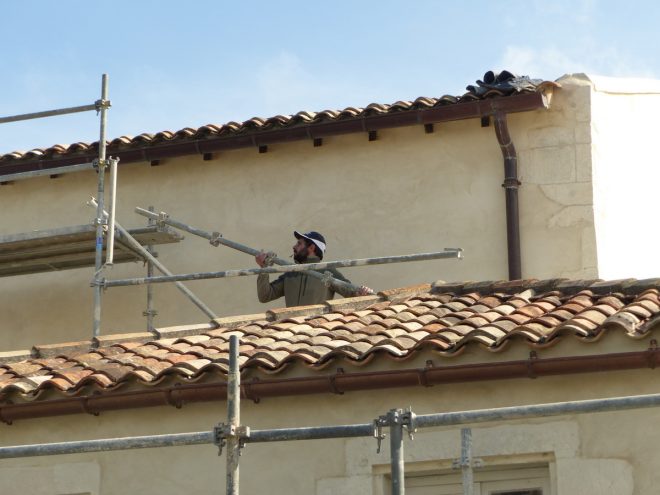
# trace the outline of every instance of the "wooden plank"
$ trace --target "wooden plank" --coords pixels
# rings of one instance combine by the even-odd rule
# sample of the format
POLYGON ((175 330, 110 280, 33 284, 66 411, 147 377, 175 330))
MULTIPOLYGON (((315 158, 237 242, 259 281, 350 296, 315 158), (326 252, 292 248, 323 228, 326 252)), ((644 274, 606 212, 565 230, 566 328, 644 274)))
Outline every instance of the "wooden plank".
MULTIPOLYGON (((94 266, 95 262, 95 242, 96 228, 91 225, 76 226, 0 236, 0 277, 16 275, 94 266)), ((169 227, 149 226, 150 227, 132 229, 128 231, 142 245, 156 245, 180 242, 184 237, 169 227)), ((118 238, 115 246, 117 250, 116 263, 143 260, 141 254, 131 249, 118 238)))

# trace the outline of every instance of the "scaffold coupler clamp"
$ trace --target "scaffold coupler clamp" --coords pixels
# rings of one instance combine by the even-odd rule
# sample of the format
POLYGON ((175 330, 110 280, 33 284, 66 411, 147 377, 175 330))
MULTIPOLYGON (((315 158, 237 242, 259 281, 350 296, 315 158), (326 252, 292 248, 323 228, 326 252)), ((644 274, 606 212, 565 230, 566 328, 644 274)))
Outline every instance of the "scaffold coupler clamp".
POLYGON ((101 110, 104 109, 109 109, 111 106, 111 100, 100 99, 96 100, 94 104, 97 114, 98 115, 101 110))
POLYGON ((96 159, 92 160, 92 165, 93 169, 97 172, 99 172, 99 170, 105 170, 105 168, 107 164, 107 160, 103 160, 98 158, 94 158, 96 159))
POLYGON ((383 431, 383 427, 388 426, 389 423, 386 415, 383 415, 373 421, 373 436, 377 441, 377 453, 381 453, 381 448, 382 440, 386 439, 386 435, 383 431))
POLYGON ((219 450, 218 455, 221 456, 223 448, 226 446, 226 439, 230 437, 238 437, 239 455, 242 455, 242 450, 245 446, 247 440, 250 436, 250 428, 246 426, 237 426, 220 423, 213 429, 214 444, 217 445, 219 450))
POLYGON ((156 221, 156 226, 160 229, 165 229, 166 227, 166 222, 169 218, 171 216, 165 212, 162 211, 158 213, 158 218, 156 221))
POLYGON ((220 243, 219 239, 223 237, 221 233, 217 232, 213 232, 210 241, 209 239, 210 244, 214 246, 214 247, 218 247, 220 243))
POLYGON ((414 440, 414 435, 417 431, 416 420, 416 414, 413 412, 411 407, 409 406, 404 412, 402 416, 402 424, 406 427, 410 440, 414 440))
POLYGON ((481 468, 485 466, 483 459, 479 458, 474 458, 470 459, 464 458, 457 459, 452 459, 452 470, 459 470, 465 468, 481 468))

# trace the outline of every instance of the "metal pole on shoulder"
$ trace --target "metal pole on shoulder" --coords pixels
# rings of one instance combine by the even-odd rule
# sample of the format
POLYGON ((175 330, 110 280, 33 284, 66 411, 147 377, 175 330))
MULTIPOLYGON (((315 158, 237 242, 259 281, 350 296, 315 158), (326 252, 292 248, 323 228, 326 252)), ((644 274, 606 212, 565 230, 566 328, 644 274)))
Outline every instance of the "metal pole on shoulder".
MULTIPOLYGON (((159 214, 154 213, 139 207, 135 207, 135 212, 148 218, 151 218, 163 223, 206 239, 214 246, 223 245, 247 254, 253 256, 257 256, 261 251, 231 240, 225 238, 217 232, 211 233, 170 218, 166 213, 162 212, 159 214)), ((356 285, 350 284, 332 277, 329 281, 330 287, 335 291, 345 296, 350 295, 358 295, 361 288, 356 285)), ((296 264, 289 260, 277 257, 274 257, 269 260, 274 264, 284 266, 296 264)), ((325 277, 323 274, 314 272, 307 272, 310 276, 321 279, 325 277)))

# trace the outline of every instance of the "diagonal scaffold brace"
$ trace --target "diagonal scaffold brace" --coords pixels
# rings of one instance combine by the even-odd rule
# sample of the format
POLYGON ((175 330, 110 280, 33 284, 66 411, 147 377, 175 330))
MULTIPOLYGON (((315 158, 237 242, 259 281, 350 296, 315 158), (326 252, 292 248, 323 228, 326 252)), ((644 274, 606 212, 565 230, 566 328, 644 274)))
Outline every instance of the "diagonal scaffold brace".
MULTIPOLYGON (((124 228, 115 219, 114 227, 122 239, 134 250, 139 253, 162 273, 166 276, 173 276, 172 272, 170 271, 143 246, 131 236, 129 232, 124 228)), ((218 317, 215 312, 211 309, 189 289, 180 281, 176 281, 175 284, 178 289, 196 306, 205 314, 210 318, 214 319, 218 317)), ((91 206, 99 208, 99 204, 97 199, 92 197, 88 203, 91 206)), ((102 214, 104 218, 108 217, 108 212, 102 209, 102 214)), ((102 289, 104 285, 102 281, 97 282, 102 289)))

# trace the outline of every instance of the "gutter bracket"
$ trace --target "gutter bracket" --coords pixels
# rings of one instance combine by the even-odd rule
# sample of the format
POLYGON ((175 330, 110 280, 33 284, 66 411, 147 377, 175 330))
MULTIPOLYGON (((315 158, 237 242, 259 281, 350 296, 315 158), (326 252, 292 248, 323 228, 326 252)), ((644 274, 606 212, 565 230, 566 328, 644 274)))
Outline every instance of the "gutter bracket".
POLYGON ((253 377, 250 383, 243 383, 242 385, 245 398, 252 401, 255 405, 261 402, 261 398, 253 394, 251 385, 260 381, 258 377, 253 377))
POLYGON ((537 375, 535 371, 533 366, 534 362, 538 360, 538 356, 536 352, 537 351, 530 351, 529 358, 527 361, 527 363, 528 377, 532 379, 536 379, 537 375))
POLYGON ((649 347, 647 351, 647 355, 648 367, 652 369, 655 369, 657 365, 658 348, 658 344, 656 339, 652 339, 649 343, 649 347))
POLYGON ((336 371, 336 374, 329 377, 329 382, 331 390, 334 394, 340 395, 344 395, 344 391, 340 390, 337 386, 336 379, 337 381, 338 376, 346 374, 343 368, 339 367, 336 371))
MULTIPOLYGON (((81 407, 84 413, 92 415, 97 417, 101 414, 99 413, 101 412, 92 410, 89 406, 89 398, 87 397, 83 397, 81 401, 81 407)), ((97 395, 99 394, 94 394, 97 395)))
MULTIPOLYGON (((3 408, 0 408, 0 421, 10 426, 13 424, 13 421, 5 418, 3 412, 3 408)), ((10 401, 6 401, 10 404, 13 403, 10 401)))

